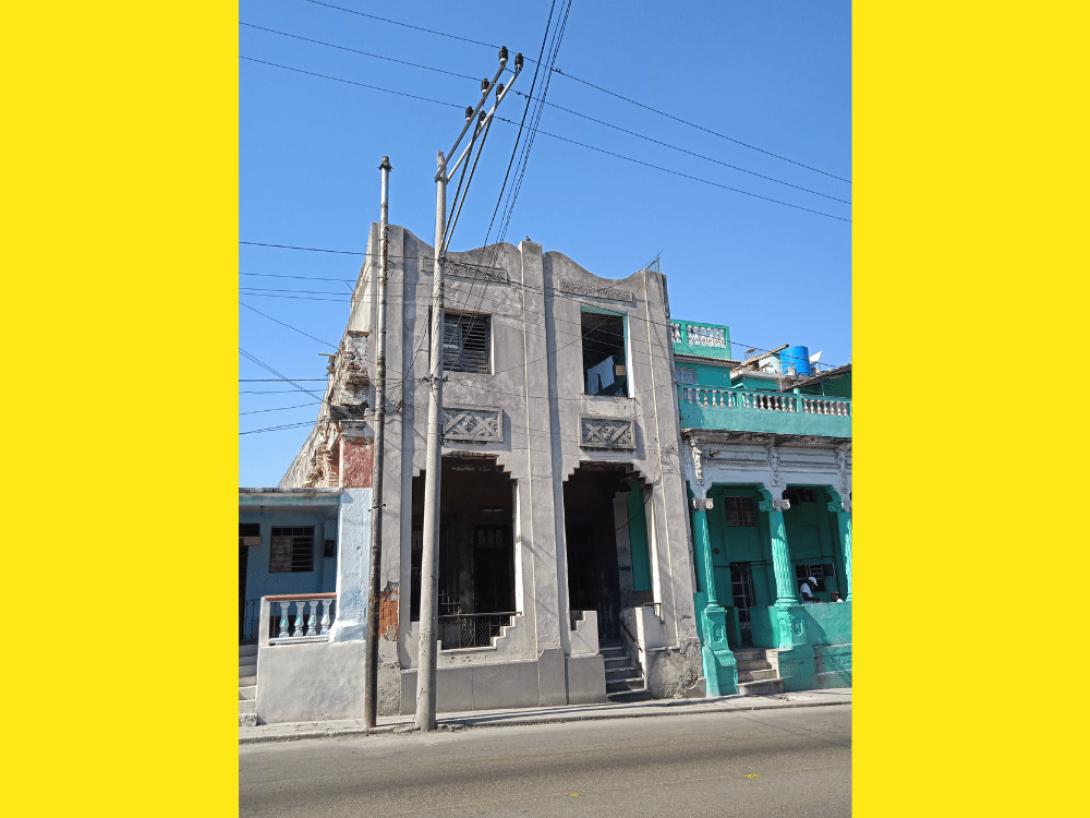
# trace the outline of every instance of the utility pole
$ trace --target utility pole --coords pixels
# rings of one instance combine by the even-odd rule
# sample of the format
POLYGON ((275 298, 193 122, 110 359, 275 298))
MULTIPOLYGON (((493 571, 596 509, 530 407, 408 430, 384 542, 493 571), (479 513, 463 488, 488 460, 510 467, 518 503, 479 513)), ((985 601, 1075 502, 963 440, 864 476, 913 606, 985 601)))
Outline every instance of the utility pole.
MULTIPOLYGON (((437 657, 438 575, 440 512, 444 306, 443 275, 446 249, 450 238, 446 222, 446 185, 473 147, 473 140, 448 171, 447 162, 484 106, 490 92, 504 71, 508 60, 508 49, 502 46, 499 56, 500 66, 492 80, 483 79, 481 98, 475 109, 466 109, 466 123, 451 149, 445 154, 440 151, 437 158, 437 198, 430 347, 430 398, 426 430, 427 442, 421 576, 420 627, 415 718, 416 729, 427 732, 435 729, 437 657)), ((474 135, 490 127, 493 116, 521 71, 524 59, 521 53, 515 56, 516 73, 506 89, 498 85, 496 101, 486 117, 477 123, 474 135)))
POLYGON ((377 683, 379 630, 380 584, 383 490, 384 440, 386 380, 386 341, 388 230, 388 193, 389 173, 392 169, 387 156, 383 156, 381 166, 381 203, 380 220, 381 266, 378 281, 379 309, 378 313, 375 408, 373 413, 375 430, 369 577, 369 591, 367 615, 364 694, 364 722, 367 729, 375 728, 377 721, 377 683))

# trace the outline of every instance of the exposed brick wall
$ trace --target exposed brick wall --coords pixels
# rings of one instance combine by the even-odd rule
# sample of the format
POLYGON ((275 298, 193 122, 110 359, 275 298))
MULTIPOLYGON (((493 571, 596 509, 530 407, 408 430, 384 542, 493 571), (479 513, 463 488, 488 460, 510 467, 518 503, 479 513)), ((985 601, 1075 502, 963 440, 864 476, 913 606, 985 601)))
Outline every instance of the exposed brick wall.
POLYGON ((354 436, 352 437, 343 437, 341 441, 341 485, 346 488, 369 488, 373 486, 374 448, 372 439, 354 436))
POLYGON ((385 590, 380 594, 379 607, 379 631, 383 639, 395 642, 398 640, 398 607, 399 589, 388 584, 385 590))

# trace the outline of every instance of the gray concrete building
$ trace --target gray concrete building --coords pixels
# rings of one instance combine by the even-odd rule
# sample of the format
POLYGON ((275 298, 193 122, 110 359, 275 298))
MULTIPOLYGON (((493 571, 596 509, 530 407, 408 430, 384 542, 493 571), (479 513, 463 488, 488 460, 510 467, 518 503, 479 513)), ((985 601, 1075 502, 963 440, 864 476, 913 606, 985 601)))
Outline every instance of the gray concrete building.
MULTIPOLYGON (((661 273, 645 269, 619 280, 599 278, 564 255, 529 241, 449 254, 445 277, 443 461, 440 538, 438 711, 601 702, 608 698, 703 696, 704 684, 694 610, 694 576, 686 490, 683 484, 666 281, 661 273)), ((388 228, 388 378, 383 502, 379 713, 412 713, 415 699, 428 387, 429 318, 433 283, 433 247, 403 228, 388 228)), ((367 547, 338 549, 337 616, 351 619, 352 627, 330 626, 328 638, 267 638, 259 649, 256 714, 263 721, 359 717, 362 713, 363 644, 357 583, 366 575, 367 547)), ((340 350, 330 364, 330 378, 315 428, 281 483, 281 489, 370 487, 370 416, 380 239, 374 224, 340 350)))

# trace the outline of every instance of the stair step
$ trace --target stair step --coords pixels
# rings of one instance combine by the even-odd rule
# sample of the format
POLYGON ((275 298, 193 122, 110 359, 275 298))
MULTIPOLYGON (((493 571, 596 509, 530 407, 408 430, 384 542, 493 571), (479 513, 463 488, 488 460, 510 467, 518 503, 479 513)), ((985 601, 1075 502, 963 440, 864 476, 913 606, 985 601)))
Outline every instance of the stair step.
POLYGON ((599 653, 603 656, 609 658, 611 657, 626 656, 628 651, 622 647, 603 647, 599 646, 599 653))
POLYGON ((738 677, 739 683, 760 681, 777 678, 777 671, 774 669, 765 669, 761 670, 738 670, 738 677))
POLYGON ((626 690, 644 689, 645 685, 642 677, 633 677, 635 678, 607 680, 606 687, 607 693, 626 690))
POLYGON ((607 668, 605 671, 607 678, 616 677, 627 678, 638 674, 638 670, 635 666, 628 664, 624 666, 613 668, 607 668))
POLYGON ((256 713, 256 701, 251 699, 252 700, 239 700, 239 715, 243 714, 256 713))
POLYGON ((736 665, 739 672, 744 670, 748 671, 755 670, 764 670, 769 669, 772 667, 771 663, 766 660, 751 661, 745 660, 738 660, 736 655, 736 665))
POLYGON ((650 700, 654 699, 649 690, 645 689, 639 689, 637 690, 632 690, 613 692, 607 692, 607 697, 610 702, 617 703, 637 702, 650 700))
POLYGON ((783 680, 779 678, 771 679, 738 684, 739 692, 741 696, 763 696, 783 693, 784 689, 783 684, 783 680))
POLYGON ((767 661, 767 654, 766 649, 757 649, 747 648, 745 649, 736 649, 732 651, 735 657, 736 661, 767 661))
POLYGON ((255 644, 239 645, 239 654, 240 658, 244 656, 256 656, 258 652, 258 645, 255 644))
POLYGON ((245 663, 240 662, 239 667, 239 675, 255 675, 257 672, 257 666, 256 662, 250 663, 249 662, 245 663))
POLYGON ((239 681, 239 687, 255 686, 257 681, 257 675, 252 675, 250 676, 240 676, 239 681))
POLYGON ((256 698, 256 685, 250 685, 239 688, 239 700, 252 700, 256 698))
POLYGON ((608 670, 614 667, 622 667, 631 664, 630 658, 626 655, 622 656, 605 658, 605 668, 608 670))

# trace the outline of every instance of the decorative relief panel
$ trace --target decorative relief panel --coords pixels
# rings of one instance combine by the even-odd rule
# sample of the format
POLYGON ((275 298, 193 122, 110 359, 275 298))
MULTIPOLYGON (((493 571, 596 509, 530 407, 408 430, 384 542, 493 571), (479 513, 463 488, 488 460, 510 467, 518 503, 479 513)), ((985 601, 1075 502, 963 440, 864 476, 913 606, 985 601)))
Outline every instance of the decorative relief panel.
POLYGON ((502 409, 443 408, 443 436, 445 440, 475 442, 502 442, 503 434, 502 409))
POLYGON ((633 292, 624 289, 611 287, 599 287, 581 284, 565 279, 561 279, 560 288, 562 292, 615 301, 629 302, 633 301, 633 292))
POLYGON ((580 422, 580 447, 623 449, 635 449, 635 425, 632 419, 595 418, 581 417, 580 422))
MULTIPOLYGON (((508 276, 506 270, 501 267, 495 267, 458 261, 448 258, 444 266, 444 274, 459 277, 490 281, 504 284, 508 283, 508 276)), ((429 275, 434 274, 434 258, 424 256, 421 260, 421 271, 429 275)))

